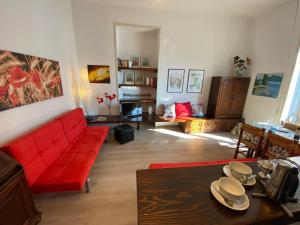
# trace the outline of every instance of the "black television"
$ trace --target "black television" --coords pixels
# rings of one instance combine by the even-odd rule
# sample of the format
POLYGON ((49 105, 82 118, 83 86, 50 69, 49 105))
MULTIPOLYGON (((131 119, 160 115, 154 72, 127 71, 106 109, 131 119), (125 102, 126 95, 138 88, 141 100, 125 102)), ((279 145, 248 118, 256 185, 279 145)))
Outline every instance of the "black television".
POLYGON ((122 102, 121 105, 121 115, 125 117, 134 117, 142 115, 142 107, 140 103, 134 102, 122 102))

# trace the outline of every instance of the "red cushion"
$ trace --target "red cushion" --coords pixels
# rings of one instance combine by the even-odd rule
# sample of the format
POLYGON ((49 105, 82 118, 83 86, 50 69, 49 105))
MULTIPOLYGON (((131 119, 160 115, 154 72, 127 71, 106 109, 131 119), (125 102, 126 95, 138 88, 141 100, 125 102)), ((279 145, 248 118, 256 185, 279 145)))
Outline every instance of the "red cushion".
POLYGON ((209 161, 200 162, 182 163, 156 163, 150 164, 149 169, 156 169, 171 168, 175 168, 190 167, 205 166, 216 165, 220 165, 227 164, 231 161, 248 162, 255 162, 258 160, 256 159, 250 158, 246 158, 244 159, 231 159, 227 160, 209 161))
POLYGON ((77 108, 73 110, 72 111, 65 114, 60 117, 57 118, 57 120, 60 120, 62 124, 65 134, 69 142, 72 143, 76 141, 76 140, 83 131, 87 126, 87 124, 84 116, 83 111, 81 108, 77 108))
POLYGON ((176 118, 177 117, 188 117, 192 116, 192 111, 191 104, 190 102, 186 102, 184 103, 175 103, 176 118))
POLYGON ((40 155, 43 159, 47 166, 51 165, 54 161, 58 159, 61 155, 67 148, 69 144, 65 135, 60 121, 56 120, 57 121, 52 121, 43 126, 36 131, 31 135, 33 135, 40 155))
POLYGON ((75 164, 68 166, 57 166, 53 165, 48 168, 38 179, 33 185, 31 189, 34 193, 57 192, 81 190, 85 182, 92 165, 93 164, 83 163, 81 164, 75 164))
POLYGON ((47 166, 45 162, 39 154, 35 141, 32 135, 26 135, 10 143, 6 146, 5 147, 8 151, 10 155, 14 158, 23 166, 25 173, 26 178, 29 185, 30 186, 34 183, 39 176, 46 170, 47 166))

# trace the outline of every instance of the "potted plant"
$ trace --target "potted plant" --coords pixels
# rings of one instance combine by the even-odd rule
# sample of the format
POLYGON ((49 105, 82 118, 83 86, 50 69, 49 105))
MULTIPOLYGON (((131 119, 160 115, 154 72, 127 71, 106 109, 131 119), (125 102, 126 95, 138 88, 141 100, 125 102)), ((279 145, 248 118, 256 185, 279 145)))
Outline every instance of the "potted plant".
POLYGON ((103 104, 101 103, 105 104, 109 111, 109 116, 111 116, 112 112, 111 114, 111 109, 112 105, 114 102, 116 98, 116 94, 112 93, 114 94, 108 95, 108 93, 106 93, 105 92, 104 97, 98 97, 96 98, 98 103, 99 104, 103 104))
POLYGON ((248 75, 248 66, 251 65, 251 59, 248 57, 245 58, 247 59, 244 59, 238 56, 235 56, 234 59, 234 61, 233 65, 235 69, 235 72, 237 76, 243 76, 244 74, 248 75))

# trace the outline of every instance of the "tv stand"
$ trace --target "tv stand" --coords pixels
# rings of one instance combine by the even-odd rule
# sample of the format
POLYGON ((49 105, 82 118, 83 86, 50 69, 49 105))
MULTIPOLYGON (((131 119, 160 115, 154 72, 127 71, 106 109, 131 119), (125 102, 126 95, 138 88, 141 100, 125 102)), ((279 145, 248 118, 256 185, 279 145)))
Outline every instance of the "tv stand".
POLYGON ((122 123, 136 123, 136 127, 138 131, 140 128, 140 124, 153 124, 153 125, 160 120, 158 116, 154 114, 150 115, 147 113, 143 113, 142 115, 134 117, 125 117, 121 115, 98 115, 86 116, 87 123, 90 125, 93 125, 105 123, 117 124, 119 125, 122 123), (106 117, 106 119, 104 120, 96 120, 100 117, 106 117))

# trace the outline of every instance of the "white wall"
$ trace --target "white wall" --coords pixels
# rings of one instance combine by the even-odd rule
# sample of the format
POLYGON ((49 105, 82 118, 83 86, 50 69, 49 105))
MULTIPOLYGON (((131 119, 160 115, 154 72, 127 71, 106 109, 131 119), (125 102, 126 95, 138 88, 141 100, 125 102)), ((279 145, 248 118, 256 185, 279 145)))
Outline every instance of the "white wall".
POLYGON ((136 30, 132 27, 117 26, 116 39, 117 37, 117 57, 123 59, 128 59, 132 56, 148 57, 149 59, 150 67, 157 67, 158 63, 158 51, 159 47, 158 44, 159 38, 159 34, 158 30, 149 31, 145 31, 141 32, 136 30))
MULTIPOLYGON (((297 6, 297 0, 290 0, 289 2, 254 19, 253 24, 253 64, 251 69, 252 73, 252 78, 244 111, 244 115, 247 121, 269 121, 278 123, 279 121, 282 109, 288 90, 297 51, 299 47, 299 35, 294 30, 294 23, 297 6), (276 99, 252 95, 252 92, 255 79, 257 73, 272 73, 275 72, 279 72, 284 73, 284 78, 279 97, 276 99)), ((298 20, 300 19, 298 15, 298 20)))
POLYGON ((75 107, 75 101, 73 95, 73 90, 76 86, 72 79, 76 76, 77 67, 75 67, 76 63, 71 6, 69 0, 28 0, 24 1, 10 0, 0 0, 0 25, 1 29, 0 42, 0 49, 13 51, 26 54, 47 58, 59 61, 60 65, 64 94, 63 96, 49 100, 28 105, 0 112, 0 122, 1 126, 0 133, 0 145, 31 129, 47 121, 57 115, 63 112, 75 107))
POLYGON ((251 51, 252 47, 248 20, 244 19, 211 16, 188 13, 169 12, 132 8, 111 6, 94 3, 85 3, 73 1, 73 12, 75 35, 78 58, 78 62, 81 69, 81 91, 85 93, 85 101, 90 113, 98 113, 100 106, 95 102, 95 97, 109 91, 116 92, 116 83, 114 29, 114 23, 118 23, 133 24, 160 27, 158 86, 157 94, 158 98, 158 106, 163 102, 174 101, 172 100, 182 101, 203 102, 206 108, 209 93, 211 76, 222 75, 230 75, 232 67, 232 60, 235 55, 246 56, 251 56, 251 51), (107 64, 111 66, 111 71, 112 75, 111 84, 88 84, 86 66, 89 64, 107 64), (177 94, 167 93, 167 76, 168 68, 182 68, 186 69, 184 89, 184 93, 177 94), (200 69, 206 70, 202 94, 186 94, 186 88, 187 74, 189 68, 200 69))

